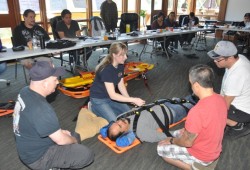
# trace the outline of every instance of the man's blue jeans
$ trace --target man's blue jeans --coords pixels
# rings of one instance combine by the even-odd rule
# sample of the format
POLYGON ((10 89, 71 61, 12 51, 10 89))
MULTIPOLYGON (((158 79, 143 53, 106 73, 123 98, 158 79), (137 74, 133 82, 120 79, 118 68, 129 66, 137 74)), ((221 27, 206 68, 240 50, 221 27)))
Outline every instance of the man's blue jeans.
POLYGON ((108 122, 113 121, 115 121, 117 116, 121 114, 130 110, 129 106, 125 103, 121 103, 116 101, 114 101, 108 98, 100 99, 94 98, 90 98, 91 104, 92 104, 91 108, 93 112, 94 113, 98 116, 105 118, 108 122))

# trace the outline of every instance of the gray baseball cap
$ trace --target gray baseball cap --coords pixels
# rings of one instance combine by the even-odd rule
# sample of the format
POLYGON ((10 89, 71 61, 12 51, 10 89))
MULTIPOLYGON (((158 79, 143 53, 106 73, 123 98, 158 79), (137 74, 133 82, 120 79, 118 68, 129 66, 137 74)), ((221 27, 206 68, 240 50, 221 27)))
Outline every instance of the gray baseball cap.
POLYGON ((37 61, 32 67, 30 70, 29 74, 32 81, 38 81, 43 80, 51 76, 53 76, 57 77, 61 76, 65 74, 65 69, 62 67, 54 67, 50 62, 46 61, 37 61))
POLYGON ((236 55, 238 51, 236 47, 232 42, 228 41, 219 41, 216 45, 213 50, 209 51, 207 54, 210 58, 215 59, 219 58, 221 56, 226 57, 230 57, 236 55))

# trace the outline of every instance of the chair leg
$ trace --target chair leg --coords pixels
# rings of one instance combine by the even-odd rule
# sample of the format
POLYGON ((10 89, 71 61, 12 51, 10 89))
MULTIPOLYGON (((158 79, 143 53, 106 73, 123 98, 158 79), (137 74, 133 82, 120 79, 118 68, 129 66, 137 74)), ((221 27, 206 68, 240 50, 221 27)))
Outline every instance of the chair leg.
POLYGON ((15 67, 15 81, 17 78, 17 62, 16 60, 15 67))
POLYGON ((26 74, 25 67, 23 65, 23 71, 25 79, 26 84, 28 84, 28 82, 26 74))

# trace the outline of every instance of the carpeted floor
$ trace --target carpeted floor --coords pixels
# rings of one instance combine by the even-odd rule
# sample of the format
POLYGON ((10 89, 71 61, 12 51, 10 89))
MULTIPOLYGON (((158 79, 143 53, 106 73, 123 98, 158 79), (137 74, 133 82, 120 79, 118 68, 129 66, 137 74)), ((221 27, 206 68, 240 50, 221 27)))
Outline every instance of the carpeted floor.
MULTIPOLYGON (((212 60, 208 58, 205 51, 194 51, 197 57, 187 57, 184 55, 192 52, 189 50, 183 50, 179 47, 178 54, 173 54, 169 61, 165 56, 158 55, 151 58, 149 54, 142 54, 142 61, 155 64, 154 69, 147 73, 147 80, 150 90, 144 85, 144 80, 131 80, 128 84, 128 91, 131 96, 140 97, 146 100, 148 103, 161 98, 183 97, 191 93, 190 87, 188 81, 188 69, 195 64, 207 64, 214 68, 216 75, 215 91, 219 93, 221 81, 224 70, 216 68, 212 60)), ((137 170, 142 170, 146 169, 151 170, 160 169, 173 170, 178 169, 164 162, 157 154, 156 149, 157 143, 144 143, 123 154, 116 154, 106 146, 99 142, 96 136, 82 142, 82 144, 87 146, 93 150, 95 154, 95 162, 85 169, 90 170, 108 170, 113 169, 122 170, 126 169, 137 170)), ((223 151, 217 165, 216 169, 221 170, 245 170, 250 168, 250 152, 249 145, 250 135, 234 141, 226 140, 223 141, 223 151)), ((12 117, 0 117, 0 170, 24 170, 29 169, 20 162, 17 153, 12 128, 12 117)), ((59 118, 62 129, 74 130, 76 123, 72 121, 78 113, 86 99, 75 99, 60 93, 52 104, 59 118)), ((11 80, 11 85, 7 87, 4 83, 0 83, 0 102, 11 100, 15 100, 20 89, 26 85, 23 72, 21 65, 18 65, 18 74, 15 81, 15 69, 14 65, 9 65, 7 71, 0 78, 7 78, 11 80)), ((94 70, 102 50, 96 50, 92 55, 88 62, 89 69, 94 70)), ((208 39, 208 44, 207 51, 213 48, 215 41, 212 39, 208 39)), ((128 56, 128 61, 138 61, 138 57, 133 56, 130 52, 128 56)), ((128 47, 140 52, 142 45, 141 44, 128 47)), ((73 76, 69 73, 65 77, 73 76)), ((59 62, 55 61, 57 66, 59 62)))

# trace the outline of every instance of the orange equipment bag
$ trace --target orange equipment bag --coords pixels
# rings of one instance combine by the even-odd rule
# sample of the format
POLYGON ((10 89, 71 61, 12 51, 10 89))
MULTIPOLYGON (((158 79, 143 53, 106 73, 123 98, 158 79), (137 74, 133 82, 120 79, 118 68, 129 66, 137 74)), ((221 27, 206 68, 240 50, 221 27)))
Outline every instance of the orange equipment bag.
POLYGON ((15 102, 14 101, 10 101, 7 103, 0 103, 0 117, 3 116, 5 116, 13 113, 14 112, 15 102))

